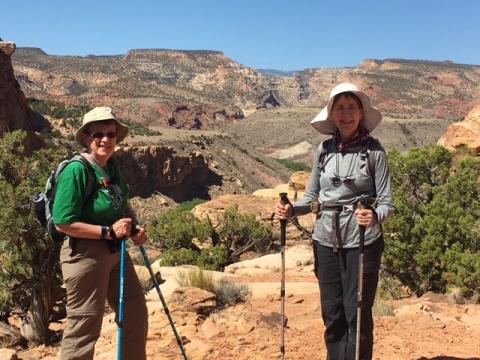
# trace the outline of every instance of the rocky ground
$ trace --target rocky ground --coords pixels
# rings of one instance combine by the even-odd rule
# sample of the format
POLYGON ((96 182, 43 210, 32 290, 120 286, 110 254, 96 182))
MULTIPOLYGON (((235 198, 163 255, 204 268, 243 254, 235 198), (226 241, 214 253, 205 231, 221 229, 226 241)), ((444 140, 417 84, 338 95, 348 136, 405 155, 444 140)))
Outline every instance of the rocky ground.
MULTIPOLYGON (((248 283, 252 291, 252 297, 248 303, 234 306, 220 311, 210 310, 212 304, 208 294, 195 292, 184 295, 192 301, 179 302, 173 298, 178 291, 175 279, 177 268, 161 268, 162 275, 166 280, 161 289, 168 300, 179 333, 186 341, 185 347, 190 359, 280 359, 280 300, 279 296, 280 280, 280 258, 277 253, 231 265, 224 273, 215 273, 213 277, 227 276, 237 283, 248 283)), ((383 301, 376 305, 375 350, 374 359, 405 360, 461 359, 468 360, 480 359, 480 340, 477 335, 480 330, 480 305, 468 304, 457 305, 450 302, 447 297, 428 294, 420 298, 412 298, 395 301, 383 301), (387 315, 381 315, 385 306, 393 310, 387 315)), ((324 343, 317 282, 313 274, 312 257, 308 243, 300 244, 289 244, 286 254, 286 314, 288 318, 288 326, 285 333, 286 359, 324 359, 326 355, 324 343)), ((181 359, 177 344, 154 289, 147 294, 150 324, 148 340, 148 359, 181 359)), ((116 327, 111 313, 104 317, 104 326, 96 350, 96 359, 114 359, 116 355, 116 327)), ((58 344, 51 347, 39 347, 17 353, 18 359, 29 360, 49 360, 58 359, 58 344)), ((0 359, 16 359, 8 356, 5 349, 0 351, 0 359)), ((56 324, 57 329, 63 324, 56 324)))

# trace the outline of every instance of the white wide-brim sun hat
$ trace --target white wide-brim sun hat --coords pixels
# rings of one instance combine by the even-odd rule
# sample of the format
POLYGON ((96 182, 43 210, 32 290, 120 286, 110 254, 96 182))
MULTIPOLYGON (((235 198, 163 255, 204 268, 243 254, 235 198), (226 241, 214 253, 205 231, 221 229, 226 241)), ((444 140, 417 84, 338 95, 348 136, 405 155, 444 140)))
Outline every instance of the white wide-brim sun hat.
POLYGON ((333 103, 334 97, 339 94, 347 92, 350 92, 354 94, 361 100, 363 108, 363 116, 360 124, 370 132, 372 132, 379 124, 381 122, 382 116, 379 110, 371 105, 369 96, 355 85, 350 83, 339 83, 330 93, 328 103, 314 119, 310 123, 316 130, 323 134, 328 135, 334 134, 336 127, 333 120, 330 115, 331 110, 333 103))
POLYGON ((83 116, 82 126, 77 130, 75 138, 80 144, 85 146, 84 140, 85 136, 87 136, 84 132, 87 126, 93 122, 110 120, 114 120, 117 124, 117 139, 116 144, 120 143, 127 135, 129 130, 128 126, 120 122, 116 117, 110 107, 96 107, 88 112, 83 116))

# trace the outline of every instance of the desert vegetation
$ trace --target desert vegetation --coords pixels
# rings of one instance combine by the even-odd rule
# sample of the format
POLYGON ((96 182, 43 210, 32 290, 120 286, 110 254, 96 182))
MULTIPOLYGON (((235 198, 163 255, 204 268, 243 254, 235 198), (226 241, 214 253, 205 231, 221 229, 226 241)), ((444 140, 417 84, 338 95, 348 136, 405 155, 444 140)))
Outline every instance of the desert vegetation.
MULTIPOLYGON (((405 294, 405 288, 418 295, 431 291, 444 293, 456 287, 465 298, 474 296, 480 285, 480 158, 468 154, 456 155, 437 145, 414 149, 404 154, 392 150, 389 154, 396 214, 385 226, 386 244, 382 272, 381 298, 397 298, 405 294)), ((63 298, 58 262, 58 246, 52 243, 34 217, 30 198, 33 193, 42 189, 48 175, 66 154, 55 148, 42 150, 28 154, 23 146, 25 132, 13 132, 5 135, 0 141, 0 185, 3 202, 0 225, 4 230, 0 239, 0 320, 6 326, 9 315, 18 314, 23 322, 21 336, 11 327, 12 341, 26 339, 30 344, 48 343, 51 337, 48 326, 63 298)), ((152 245, 160 251, 161 265, 195 265, 203 269, 219 269, 238 260, 246 252, 264 254, 274 249, 276 237, 271 227, 256 220, 254 215, 241 213, 236 206, 229 207, 215 222, 196 219, 189 210, 203 200, 194 200, 158 214, 156 219, 147 226, 152 245)), ((217 285, 225 289, 223 304, 235 303, 236 296, 248 299, 248 289, 237 289, 231 284, 224 283, 217 285)), ((379 313, 389 312, 389 308, 379 309, 379 313)))

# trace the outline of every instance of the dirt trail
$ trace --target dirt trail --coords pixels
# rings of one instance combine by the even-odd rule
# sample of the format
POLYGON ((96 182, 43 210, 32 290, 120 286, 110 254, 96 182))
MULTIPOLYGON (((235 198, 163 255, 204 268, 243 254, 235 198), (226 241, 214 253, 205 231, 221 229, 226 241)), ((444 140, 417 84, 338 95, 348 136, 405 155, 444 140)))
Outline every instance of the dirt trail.
MULTIPOLYGON (((212 313, 207 317, 191 315, 177 311, 172 311, 179 333, 191 342, 185 346, 191 360, 223 360, 280 359, 280 321, 280 300, 279 296, 280 274, 275 266, 279 264, 279 256, 271 256, 248 262, 249 268, 238 263, 233 273, 215 274, 215 276, 227 275, 236 282, 244 282, 250 284, 253 296, 249 302, 212 313)), ((467 304, 457 305, 449 303, 445 296, 427 295, 423 297, 387 302, 395 308, 393 316, 375 316, 375 333, 374 360, 480 360, 480 305, 467 304)), ((288 327, 286 331, 286 358, 290 360, 311 359, 326 359, 326 351, 323 340, 323 327, 320 310, 318 286, 310 264, 305 259, 305 246, 291 247, 286 254, 299 260, 288 266, 286 276, 286 314, 288 318, 288 327)), ((147 348, 150 360, 165 359, 182 359, 170 328, 156 296, 149 294, 147 298, 150 312, 150 324, 147 348)), ((114 359, 116 346, 116 327, 111 313, 105 317, 101 336, 97 345, 96 359, 114 359)), ((58 360, 58 343, 56 347, 40 347, 18 353, 19 358, 25 360, 58 360)), ((172 268, 164 268, 162 274, 167 280, 162 288, 167 298, 176 286, 174 281, 176 270, 172 268)))

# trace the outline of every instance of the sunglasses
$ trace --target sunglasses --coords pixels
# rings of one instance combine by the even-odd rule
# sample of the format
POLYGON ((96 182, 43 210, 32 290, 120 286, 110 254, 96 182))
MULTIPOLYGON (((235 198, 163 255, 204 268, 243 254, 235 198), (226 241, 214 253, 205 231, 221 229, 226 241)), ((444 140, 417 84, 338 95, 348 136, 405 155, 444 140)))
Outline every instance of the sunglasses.
POLYGON ((343 178, 336 176, 332 177, 330 177, 330 179, 332 183, 335 187, 339 187, 342 183, 348 186, 348 185, 352 185, 355 181, 355 178, 351 177, 347 177, 343 178))
POLYGON ((87 135, 91 136, 93 139, 98 140, 102 139, 105 137, 109 138, 110 139, 117 137, 117 132, 111 131, 113 132, 105 132, 107 133, 102 132, 98 131, 100 132, 87 133, 87 135))

